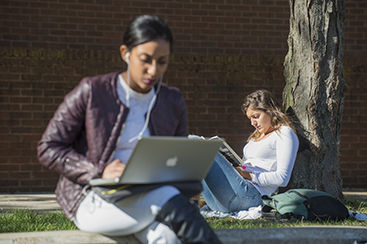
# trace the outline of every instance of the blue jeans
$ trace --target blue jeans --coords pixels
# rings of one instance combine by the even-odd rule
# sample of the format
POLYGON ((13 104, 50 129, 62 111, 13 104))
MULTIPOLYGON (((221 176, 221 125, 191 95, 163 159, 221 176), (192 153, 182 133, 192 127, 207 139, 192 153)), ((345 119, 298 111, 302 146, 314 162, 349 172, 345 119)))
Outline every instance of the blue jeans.
POLYGON ((202 195, 208 206, 214 211, 229 212, 235 212, 241 210, 247 210, 251 207, 256 207, 263 204, 261 199, 261 195, 253 185, 249 181, 245 180, 225 158, 225 157, 218 153, 214 161, 212 166, 203 182, 203 188, 202 195))

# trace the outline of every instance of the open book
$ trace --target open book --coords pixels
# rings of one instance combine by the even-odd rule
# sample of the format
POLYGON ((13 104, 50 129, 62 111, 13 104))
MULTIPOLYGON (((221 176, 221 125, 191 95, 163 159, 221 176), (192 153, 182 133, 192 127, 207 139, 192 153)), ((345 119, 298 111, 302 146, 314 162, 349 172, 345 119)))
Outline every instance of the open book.
POLYGON ((242 166, 243 162, 242 160, 232 148, 221 138, 217 136, 215 136, 208 139, 207 139, 203 137, 201 138, 208 140, 222 139, 223 141, 223 145, 220 147, 219 152, 231 163, 233 167, 242 166))

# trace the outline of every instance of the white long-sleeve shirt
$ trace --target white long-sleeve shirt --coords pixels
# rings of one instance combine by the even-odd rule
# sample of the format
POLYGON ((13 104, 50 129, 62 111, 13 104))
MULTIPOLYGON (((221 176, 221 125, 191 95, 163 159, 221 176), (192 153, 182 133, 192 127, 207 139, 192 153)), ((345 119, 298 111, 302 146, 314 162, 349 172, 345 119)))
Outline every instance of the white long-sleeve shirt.
POLYGON ((252 140, 247 143, 243 149, 243 156, 244 166, 246 166, 246 170, 252 172, 252 183, 262 195, 268 195, 276 191, 278 187, 283 187, 287 185, 289 181, 292 172, 298 149, 299 143, 297 136, 288 126, 281 126, 279 129, 266 138, 256 142, 252 140))

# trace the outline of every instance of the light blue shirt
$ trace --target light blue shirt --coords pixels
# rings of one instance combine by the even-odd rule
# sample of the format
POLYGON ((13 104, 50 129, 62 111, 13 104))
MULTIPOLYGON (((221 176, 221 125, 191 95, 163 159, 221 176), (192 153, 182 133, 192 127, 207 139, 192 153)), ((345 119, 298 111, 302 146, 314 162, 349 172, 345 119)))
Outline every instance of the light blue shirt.
MULTIPOLYGON (((121 135, 116 148, 115 153, 111 161, 118 158, 124 163, 127 163, 136 144, 138 139, 136 136, 140 133, 144 126, 145 122, 145 116, 148 111, 149 106, 154 96, 155 92, 154 87, 147 93, 139 93, 130 88, 124 80, 120 74, 118 78, 117 90, 119 98, 123 104, 129 104, 129 108, 130 110, 126 120, 123 126, 121 135), (126 97, 127 91, 129 94, 129 100, 127 103, 126 97)), ((150 133, 148 127, 143 131, 142 137, 149 137, 150 133)))

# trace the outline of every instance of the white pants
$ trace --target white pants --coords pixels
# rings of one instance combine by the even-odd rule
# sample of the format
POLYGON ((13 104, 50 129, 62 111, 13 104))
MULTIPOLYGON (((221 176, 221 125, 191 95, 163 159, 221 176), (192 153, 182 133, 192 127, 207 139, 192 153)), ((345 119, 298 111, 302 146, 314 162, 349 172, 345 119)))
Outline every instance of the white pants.
POLYGON ((112 236, 121 236, 133 234, 143 243, 166 244, 174 244, 181 243, 174 232, 167 226, 154 220, 156 216, 161 208, 166 202, 179 193, 179 190, 171 186, 164 186, 151 191, 135 195, 122 200, 114 204, 109 203, 105 201, 92 191, 89 192, 78 208, 74 222, 79 229, 83 231, 102 234, 112 236))

